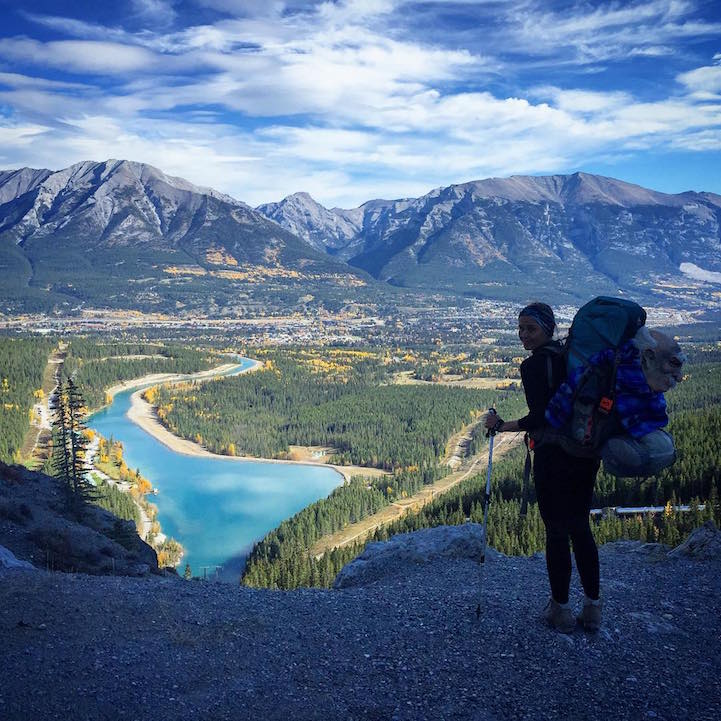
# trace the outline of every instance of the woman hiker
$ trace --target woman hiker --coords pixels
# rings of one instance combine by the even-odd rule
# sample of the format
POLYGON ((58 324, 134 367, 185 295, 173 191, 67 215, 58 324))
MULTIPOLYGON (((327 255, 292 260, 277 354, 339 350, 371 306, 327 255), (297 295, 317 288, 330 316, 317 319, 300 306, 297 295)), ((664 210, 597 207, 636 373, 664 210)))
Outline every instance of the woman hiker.
MULTIPOLYGON (((572 633, 578 622, 569 604, 569 590, 572 566, 569 542, 572 542, 576 564, 585 594, 582 612, 578 618, 588 632, 598 630, 601 620, 601 611, 598 550, 591 531, 589 517, 594 485, 600 462, 593 458, 581 458, 570 455, 557 445, 543 444, 534 451, 533 474, 539 510, 546 529, 546 558, 551 594, 542 616, 554 628, 563 633, 572 633)), ((519 420, 505 421, 493 414, 486 416, 485 426, 498 432, 532 432, 545 424, 545 411, 551 397, 565 377, 565 364, 558 341, 552 340, 556 326, 553 310, 547 304, 535 302, 522 309, 518 319, 518 334, 524 349, 532 353, 519 367, 529 413, 519 420)))

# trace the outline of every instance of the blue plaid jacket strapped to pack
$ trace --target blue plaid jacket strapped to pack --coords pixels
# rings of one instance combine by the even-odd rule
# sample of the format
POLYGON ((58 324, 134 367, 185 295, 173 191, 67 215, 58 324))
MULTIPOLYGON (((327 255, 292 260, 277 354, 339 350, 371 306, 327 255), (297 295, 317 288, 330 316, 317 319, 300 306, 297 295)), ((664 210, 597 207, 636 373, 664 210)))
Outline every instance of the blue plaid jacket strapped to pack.
MULTIPOLYGON (((666 403, 663 393, 651 391, 642 372, 639 350, 628 340, 618 349, 619 361, 616 378, 615 401, 617 417, 628 434, 635 438, 640 438, 667 425, 666 403)), ((560 429, 571 420, 573 409, 573 399, 575 390, 584 368, 580 367, 574 370, 552 398, 545 413, 546 420, 555 428, 560 429)), ((614 349, 606 349, 595 354, 589 359, 589 363, 594 366, 613 365, 615 354, 614 349)))

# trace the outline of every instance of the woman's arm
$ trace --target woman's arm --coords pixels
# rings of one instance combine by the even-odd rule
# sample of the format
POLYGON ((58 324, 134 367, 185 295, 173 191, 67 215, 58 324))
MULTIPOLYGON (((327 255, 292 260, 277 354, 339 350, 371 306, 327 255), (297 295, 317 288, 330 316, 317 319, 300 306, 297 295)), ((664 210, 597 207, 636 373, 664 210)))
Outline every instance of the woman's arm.
POLYGON ((486 428, 490 429, 495 428, 495 432, 508 432, 531 431, 543 425, 545 420, 545 411, 550 395, 548 384, 547 358, 544 354, 536 353, 525 360, 521 365, 521 377, 529 411, 527 415, 520 419, 509 421, 503 421, 497 415, 489 413, 485 421, 486 428))

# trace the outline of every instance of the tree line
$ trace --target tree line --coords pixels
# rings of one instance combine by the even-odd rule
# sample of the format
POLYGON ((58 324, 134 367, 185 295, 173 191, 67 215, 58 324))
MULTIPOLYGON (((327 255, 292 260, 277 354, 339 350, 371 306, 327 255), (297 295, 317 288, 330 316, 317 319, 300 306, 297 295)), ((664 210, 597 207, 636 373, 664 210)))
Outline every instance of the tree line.
MULTIPOLYGON (((323 534, 314 529, 313 522, 318 517, 328 517, 332 508, 324 503, 325 499, 317 502, 312 510, 306 509, 264 538, 252 551, 241 582, 250 586, 288 589, 316 585, 328 588, 341 568, 363 550, 365 543, 358 543, 328 552, 318 559, 310 556, 309 549, 320 537, 336 530, 335 524, 323 526, 323 534)), ((525 449, 517 448, 501 460, 494 462, 492 493, 488 523, 488 542, 494 548, 507 555, 530 555, 545 548, 545 531, 532 488, 528 489, 529 499, 526 514, 521 514, 522 492, 522 471, 525 449)), ((671 546, 678 544, 686 534, 710 518, 721 526, 721 482, 711 485, 707 496, 681 498, 673 488, 667 499, 654 505, 667 506, 663 514, 644 514, 622 517, 611 514, 593 518, 592 529, 598 543, 619 540, 635 540, 666 543, 671 546), (680 503, 690 503, 691 512, 675 512, 672 508, 680 503)), ((467 521, 482 523, 485 474, 480 474, 470 478, 429 502, 422 508, 376 530, 370 541, 386 540, 394 535, 442 525, 458 525, 467 521)))
POLYGON ((6 463, 18 463, 22 460, 19 455, 24 438, 30 427, 32 407, 41 392, 44 372, 50 354, 58 342, 52 338, 9 338, 0 336, 0 460, 6 463))
POLYGON ((133 521, 138 529, 140 525, 140 515, 139 510, 131 495, 120 490, 116 486, 98 478, 95 485, 95 496, 94 503, 110 512, 121 519, 133 521))
POLYGON ((117 383, 156 373, 192 373, 211 368, 221 362, 217 353, 180 346, 143 343, 132 343, 100 342, 94 339, 74 338, 70 341, 63 368, 63 375, 72 378, 82 391, 89 408, 96 409, 106 404, 109 400, 106 396, 106 389, 117 383), (158 357, 140 358, 127 357, 136 355, 149 355, 158 357))

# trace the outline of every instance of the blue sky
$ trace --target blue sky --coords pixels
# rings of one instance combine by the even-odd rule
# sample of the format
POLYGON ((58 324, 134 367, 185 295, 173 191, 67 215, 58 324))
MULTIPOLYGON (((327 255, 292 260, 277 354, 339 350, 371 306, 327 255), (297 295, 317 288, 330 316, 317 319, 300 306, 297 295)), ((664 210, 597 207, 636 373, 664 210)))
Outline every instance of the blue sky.
POLYGON ((721 193, 721 3, 708 0, 640 0, 636 2, 558 2, 489 0, 286 2, 271 0, 141 0, 50 2, 0 0, 0 169, 26 166, 58 169, 83 160, 122 158, 148 163, 200 185, 211 186, 255 206, 303 189, 328 206, 352 207, 372 198, 416 197, 435 187, 495 176, 587 172, 600 173, 668 192, 703 190, 721 193))

